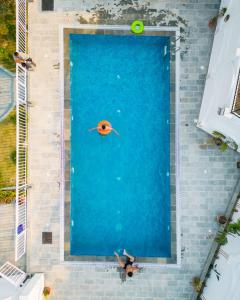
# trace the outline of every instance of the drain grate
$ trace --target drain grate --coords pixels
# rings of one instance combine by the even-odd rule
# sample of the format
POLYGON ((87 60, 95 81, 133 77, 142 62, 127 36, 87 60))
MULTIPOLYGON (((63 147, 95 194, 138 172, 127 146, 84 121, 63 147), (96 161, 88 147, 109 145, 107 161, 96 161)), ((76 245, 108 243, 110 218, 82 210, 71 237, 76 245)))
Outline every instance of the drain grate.
POLYGON ((52 232, 42 232, 42 244, 52 244, 52 232))
POLYGON ((54 9, 54 0, 42 0, 42 11, 53 11, 54 9))

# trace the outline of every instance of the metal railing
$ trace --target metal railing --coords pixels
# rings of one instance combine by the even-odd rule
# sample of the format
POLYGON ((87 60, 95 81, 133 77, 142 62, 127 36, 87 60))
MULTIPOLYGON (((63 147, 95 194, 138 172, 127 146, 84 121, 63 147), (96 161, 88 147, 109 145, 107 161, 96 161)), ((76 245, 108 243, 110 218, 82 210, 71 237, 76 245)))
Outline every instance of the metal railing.
MULTIPOLYGON (((26 240, 27 218, 27 70, 19 64, 17 64, 16 69, 16 215, 15 238, 15 261, 19 260, 26 252, 26 240)), ((16 0, 16 51, 27 54, 27 0, 16 0)))
POLYGON ((5 264, 0 267, 0 276, 2 277, 12 284, 16 287, 20 286, 23 283, 27 276, 27 274, 20 269, 15 266, 9 262, 6 262, 5 264))
POLYGON ((239 71, 238 78, 235 92, 233 104, 232 109, 232 113, 238 117, 240 118, 240 69, 239 71))

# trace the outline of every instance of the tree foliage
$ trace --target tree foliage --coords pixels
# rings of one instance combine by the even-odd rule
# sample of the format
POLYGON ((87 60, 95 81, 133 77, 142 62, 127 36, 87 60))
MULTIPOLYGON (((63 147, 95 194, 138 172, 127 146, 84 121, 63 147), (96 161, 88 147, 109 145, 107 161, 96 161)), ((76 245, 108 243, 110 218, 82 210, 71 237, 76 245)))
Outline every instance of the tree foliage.
POLYGON ((15 21, 16 23, 15 14, 15 0, 0 0, 0 65, 4 66, 7 69, 11 71, 15 71, 15 63, 14 63, 12 55, 16 48, 16 26, 15 21))

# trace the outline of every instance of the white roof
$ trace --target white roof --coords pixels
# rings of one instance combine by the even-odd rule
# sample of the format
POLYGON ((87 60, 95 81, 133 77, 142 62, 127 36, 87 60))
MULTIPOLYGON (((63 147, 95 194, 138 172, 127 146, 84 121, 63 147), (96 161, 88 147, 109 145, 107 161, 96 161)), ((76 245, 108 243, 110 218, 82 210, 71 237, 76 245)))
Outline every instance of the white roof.
POLYGON ((240 144, 240 132, 239 128, 240 124, 240 118, 237 117, 227 112, 231 110, 235 93, 238 75, 240 67, 240 36, 239 32, 240 24, 240 0, 222 0, 221 7, 227 7, 227 11, 225 15, 229 14, 230 16, 228 22, 224 22, 224 17, 220 17, 218 23, 215 34, 212 51, 205 87, 199 119, 199 127, 210 133, 213 131, 218 131, 231 138, 234 139, 237 144, 240 144), (223 116, 218 116, 218 108, 227 108, 223 116))

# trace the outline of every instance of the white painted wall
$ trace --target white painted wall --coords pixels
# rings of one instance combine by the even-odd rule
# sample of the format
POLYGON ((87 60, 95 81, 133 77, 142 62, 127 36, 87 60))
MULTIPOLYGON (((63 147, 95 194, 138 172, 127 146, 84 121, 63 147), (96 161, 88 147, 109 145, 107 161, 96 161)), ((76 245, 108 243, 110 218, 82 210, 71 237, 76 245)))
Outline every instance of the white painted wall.
POLYGON ((27 280, 23 286, 24 287, 16 287, 12 284, 10 283, 6 280, 1 278, 0 281, 0 300, 41 300, 43 299, 44 279, 44 275, 41 273, 36 273, 31 279, 27 280))
POLYGON ((240 0, 222 0, 221 7, 227 7, 227 11, 225 15, 229 14, 230 18, 228 22, 224 22, 224 17, 219 19, 215 34, 208 72, 206 80, 205 87, 200 114, 199 116, 198 127, 210 133, 213 131, 218 131, 231 138, 240 146, 240 119, 229 112, 222 116, 217 115, 218 107, 231 109, 234 97, 235 90, 237 82, 237 78, 240 66, 240 36, 239 32, 240 26, 240 0))
POLYGON ((43 296, 44 282, 44 275, 41 273, 37 273, 31 278, 23 289, 19 297, 19 300, 41 300, 43 299, 42 294, 43 296))
POLYGON ((9 283, 6 279, 0 278, 0 299, 3 300, 18 300, 19 298, 20 288, 15 287, 13 284, 9 283))

